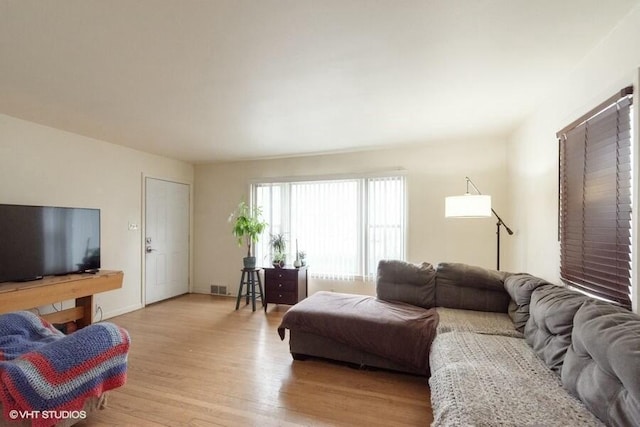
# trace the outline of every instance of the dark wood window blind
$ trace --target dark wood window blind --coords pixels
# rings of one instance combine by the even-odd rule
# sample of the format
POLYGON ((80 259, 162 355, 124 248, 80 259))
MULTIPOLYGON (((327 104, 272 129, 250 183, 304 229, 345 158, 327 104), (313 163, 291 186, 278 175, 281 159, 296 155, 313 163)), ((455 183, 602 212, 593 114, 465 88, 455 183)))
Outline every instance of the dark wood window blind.
POLYGON ((559 205, 560 263, 560 278, 568 285, 602 298, 613 301, 630 309, 631 265, 632 166, 631 157, 632 138, 631 123, 632 88, 628 87, 556 134, 560 143, 560 201, 559 205))

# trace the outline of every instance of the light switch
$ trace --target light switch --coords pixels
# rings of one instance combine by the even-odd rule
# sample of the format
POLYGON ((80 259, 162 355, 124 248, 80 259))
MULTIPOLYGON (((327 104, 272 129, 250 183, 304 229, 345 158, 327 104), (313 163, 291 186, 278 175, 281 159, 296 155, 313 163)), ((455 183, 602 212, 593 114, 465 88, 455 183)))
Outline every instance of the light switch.
POLYGON ((131 223, 131 221, 128 225, 128 229, 131 231, 139 230, 138 229, 138 225, 135 223, 131 223))

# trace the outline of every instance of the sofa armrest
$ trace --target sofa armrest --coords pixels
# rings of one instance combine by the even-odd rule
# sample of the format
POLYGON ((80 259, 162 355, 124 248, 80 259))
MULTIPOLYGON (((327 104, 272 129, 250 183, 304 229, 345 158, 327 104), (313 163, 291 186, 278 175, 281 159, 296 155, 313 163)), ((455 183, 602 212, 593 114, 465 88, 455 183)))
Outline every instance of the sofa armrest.
POLYGON ((517 330, 523 333, 526 324, 530 317, 529 308, 533 291, 539 287, 545 285, 554 286, 543 279, 524 273, 519 273, 511 275, 505 279, 504 284, 505 289, 509 294, 512 299, 509 310, 509 315, 514 323, 517 330))

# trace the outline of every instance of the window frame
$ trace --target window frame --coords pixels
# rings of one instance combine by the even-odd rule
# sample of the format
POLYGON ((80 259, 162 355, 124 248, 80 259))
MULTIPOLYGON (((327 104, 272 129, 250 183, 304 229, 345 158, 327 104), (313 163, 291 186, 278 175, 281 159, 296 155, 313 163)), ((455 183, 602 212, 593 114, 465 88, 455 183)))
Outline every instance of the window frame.
MULTIPOLYGON (((317 175, 305 176, 295 176, 260 178, 250 179, 249 184, 250 204, 255 205, 257 201, 257 187, 261 185, 289 184, 310 182, 337 181, 353 180, 359 181, 358 186, 358 272, 354 275, 347 278, 329 278, 326 280, 355 280, 364 281, 375 280, 377 271, 368 271, 369 245, 367 241, 367 211, 366 206, 368 194, 367 184, 370 180, 384 178, 401 178, 403 183, 402 202, 402 238, 401 251, 403 260, 407 259, 408 233, 408 183, 406 170, 399 169, 390 171, 367 173, 317 175)), ((287 210, 287 233, 291 228, 290 220, 292 207, 290 197, 291 193, 288 189, 286 198, 287 210)), ((264 231, 268 234, 271 229, 271 225, 264 231)), ((312 268, 309 273, 314 277, 312 268)))

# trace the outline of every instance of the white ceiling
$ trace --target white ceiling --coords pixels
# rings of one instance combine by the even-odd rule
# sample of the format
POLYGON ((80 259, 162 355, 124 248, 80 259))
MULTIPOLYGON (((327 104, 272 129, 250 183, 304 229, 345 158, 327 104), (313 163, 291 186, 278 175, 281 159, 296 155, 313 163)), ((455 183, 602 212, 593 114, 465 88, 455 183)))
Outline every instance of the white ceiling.
POLYGON ((474 134, 508 134, 640 0, 335 0, 0 0, 0 113, 142 150, 196 163, 364 149, 463 137, 474 134))

